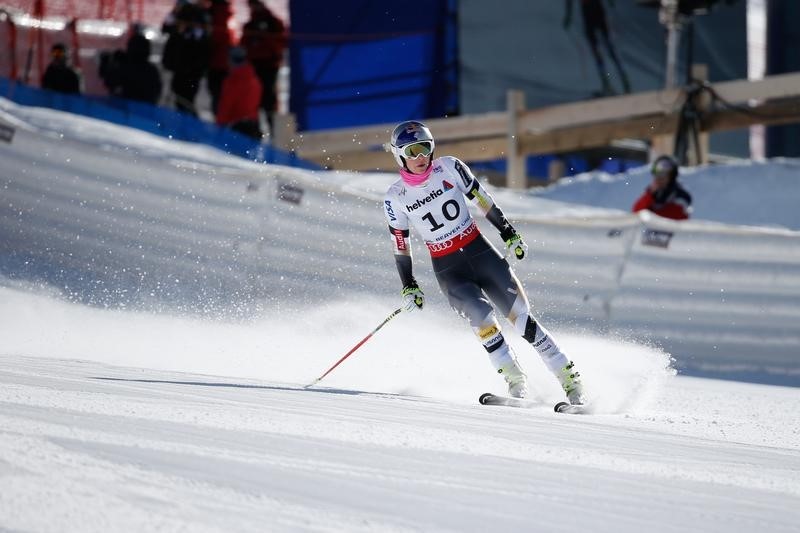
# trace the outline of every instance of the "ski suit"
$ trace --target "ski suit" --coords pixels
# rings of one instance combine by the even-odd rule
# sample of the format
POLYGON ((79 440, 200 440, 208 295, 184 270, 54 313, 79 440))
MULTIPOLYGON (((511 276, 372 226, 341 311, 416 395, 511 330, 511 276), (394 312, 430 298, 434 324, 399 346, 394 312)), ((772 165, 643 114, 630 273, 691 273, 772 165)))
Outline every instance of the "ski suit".
POLYGON ((491 361, 499 372, 516 359, 503 336, 492 305, 507 318, 517 332, 533 345, 549 369, 558 377, 561 370, 569 362, 546 330, 531 317, 527 295, 508 263, 481 233, 468 209, 466 197, 474 203, 506 241, 515 231, 493 199, 464 163, 453 157, 442 157, 432 161, 429 178, 419 186, 411 186, 401 178, 390 186, 384 200, 384 211, 392 238, 395 260, 404 287, 416 287, 417 283, 413 276, 409 238, 411 226, 426 244, 431 255, 433 270, 440 288, 455 311, 467 319, 489 355, 491 361))

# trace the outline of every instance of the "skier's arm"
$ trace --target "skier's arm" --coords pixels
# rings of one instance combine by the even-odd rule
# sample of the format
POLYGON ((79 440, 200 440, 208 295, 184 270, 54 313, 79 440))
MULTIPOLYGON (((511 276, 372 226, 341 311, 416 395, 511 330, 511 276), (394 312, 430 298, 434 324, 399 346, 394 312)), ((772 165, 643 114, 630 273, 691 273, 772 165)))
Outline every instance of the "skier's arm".
POLYGON ((393 251, 395 262, 403 287, 418 287, 413 275, 412 266, 412 255, 409 243, 409 222, 407 217, 402 210, 396 208, 395 195, 390 192, 385 199, 384 204, 384 212, 392 239, 393 251))
POLYGON ((412 256, 408 241, 409 231, 395 228, 390 225, 389 228, 394 246, 394 256, 395 262, 403 287, 418 287, 417 283, 413 275, 412 256))
POLYGON ((480 183, 467 166, 462 162, 456 159, 454 165, 461 178, 462 182, 465 186, 464 193, 468 199, 474 203, 481 211, 489 222, 498 230, 503 240, 506 241, 517 233, 502 211, 495 203, 491 195, 480 183))
POLYGON ((486 218, 499 232, 501 237, 505 243, 508 252, 519 260, 525 257, 528 249, 527 245, 508 220, 502 211, 495 203, 488 191, 484 189, 466 165, 456 158, 453 165, 461 178, 460 184, 464 193, 482 212, 486 218))

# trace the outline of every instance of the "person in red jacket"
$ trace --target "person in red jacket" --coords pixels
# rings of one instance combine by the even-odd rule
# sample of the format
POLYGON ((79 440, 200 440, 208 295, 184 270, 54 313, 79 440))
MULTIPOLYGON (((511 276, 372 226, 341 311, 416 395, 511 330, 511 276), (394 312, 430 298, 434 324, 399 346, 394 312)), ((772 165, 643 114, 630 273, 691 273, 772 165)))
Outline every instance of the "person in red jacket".
POLYGON ((664 155, 657 158, 651 167, 652 181, 641 196, 637 199, 632 208, 633 212, 648 210, 662 217, 677 220, 684 220, 690 218, 692 197, 677 180, 678 174, 678 165, 675 159, 670 156, 664 155))
POLYGON ((234 130, 259 140, 262 136, 259 120, 259 112, 262 95, 262 86, 253 67, 247 60, 246 51, 240 47, 233 47, 230 51, 230 70, 222 85, 216 118, 217 124, 227 126, 234 130))
POLYGON ((287 43, 286 25, 264 4, 263 0, 247 0, 250 11, 250 19, 243 27, 242 36, 240 45, 247 51, 247 56, 262 84, 263 91, 261 104, 266 114, 267 121, 271 134, 273 134, 273 116, 277 107, 277 79, 287 43))
POLYGON ((219 101, 222 84, 229 71, 229 52, 235 41, 235 34, 231 27, 233 12, 232 8, 228 0, 212 0, 207 8, 211 27, 211 51, 209 67, 207 74, 207 85, 212 101, 212 112, 216 114, 219 101))

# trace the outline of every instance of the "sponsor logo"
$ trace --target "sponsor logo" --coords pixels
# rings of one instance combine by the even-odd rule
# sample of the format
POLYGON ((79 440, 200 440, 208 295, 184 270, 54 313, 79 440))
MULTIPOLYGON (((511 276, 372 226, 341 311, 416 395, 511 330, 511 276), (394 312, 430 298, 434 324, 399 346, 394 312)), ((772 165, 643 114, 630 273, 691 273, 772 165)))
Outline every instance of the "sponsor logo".
POLYGON ((479 338, 484 341, 490 338, 498 333, 500 331, 496 325, 490 325, 479 330, 478 333, 479 338))
POLYGON ((440 252, 445 251, 452 247, 454 243, 451 239, 447 241, 438 243, 427 243, 427 246, 431 252, 440 252))
POLYGON ((642 245, 664 248, 668 248, 668 247, 673 236, 673 232, 650 229, 645 229, 642 234, 642 245))
POLYGON ((277 196, 279 200, 298 205, 301 203, 304 193, 304 189, 289 183, 283 182, 278 184, 278 191, 277 196))
POLYGON ((416 124, 414 123, 413 123, 406 125, 405 132, 412 135, 414 139, 417 139, 418 134, 422 131, 420 127, 416 124))
POLYGON ((385 209, 387 214, 391 221, 396 221, 397 219, 390 201, 389 200, 385 200, 385 209))
POLYGON ((472 183, 473 178, 467 170, 458 159, 455 163, 455 168, 461 177, 463 182, 466 187, 469 187, 472 183))
POLYGON ((433 171, 433 173, 441 173, 444 171, 443 167, 436 165, 438 166, 434 166, 433 171))
POLYGON ((411 212, 432 201, 443 194, 443 191, 440 189, 436 189, 438 190, 431 191, 429 195, 423 198, 419 199, 412 204, 406 206, 407 211, 411 212))
POLYGON ((407 247, 405 239, 403 235, 403 231, 398 229, 394 229, 393 234, 395 238, 395 243, 397 251, 406 251, 407 247))
POLYGON ((534 343, 534 347, 537 348, 545 342, 546 342, 549 340, 547 336, 544 336, 543 338, 538 341, 539 342, 534 343))
POLYGON ((444 179, 443 184, 444 190, 447 191, 451 190, 453 187, 454 186, 447 181, 445 180, 444 179))

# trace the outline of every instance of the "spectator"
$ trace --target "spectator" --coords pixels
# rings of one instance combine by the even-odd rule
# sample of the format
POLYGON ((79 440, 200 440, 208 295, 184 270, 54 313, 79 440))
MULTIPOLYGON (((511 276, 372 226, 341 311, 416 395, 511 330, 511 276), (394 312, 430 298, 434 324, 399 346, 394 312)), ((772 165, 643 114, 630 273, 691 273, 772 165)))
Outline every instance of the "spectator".
POLYGON ((141 33, 137 32, 132 35, 127 44, 126 60, 122 74, 122 88, 121 97, 129 99, 150 103, 154 105, 158 104, 161 96, 162 88, 161 74, 156 65, 150 62, 151 42, 141 33))
POLYGON ((632 208, 633 212, 648 210, 662 217, 678 220, 688 219, 691 212, 692 197, 677 180, 678 174, 678 165, 675 159, 670 156, 664 155, 656 159, 651 168, 653 179, 641 197, 637 199, 632 208))
POLYGON ((178 15, 184 6, 191 3, 190 0, 177 0, 171 11, 166 16, 161 29, 163 35, 170 36, 178 30, 178 15))
POLYGON ((207 86, 211 97, 213 114, 216 114, 218 106, 222 84, 228 73, 229 65, 229 52, 234 43, 234 34, 230 26, 233 14, 232 9, 228 0, 212 0, 208 9, 211 26, 211 52, 209 68, 207 75, 207 86))
POLYGON ((287 39, 285 24, 273 14, 261 0, 249 0, 250 20, 244 25, 241 46, 247 51, 247 55, 263 87, 261 105, 265 112, 270 133, 274 133, 274 119, 273 115, 276 110, 277 104, 276 85, 278 72, 282 62, 287 39))
POLYGON ((223 82, 216 120, 218 124, 227 126, 243 134, 259 140, 262 136, 259 120, 259 111, 262 94, 262 86, 252 66, 247 60, 246 51, 240 47, 230 48, 230 72, 223 82))
POLYGON ((210 52, 210 40, 207 28, 205 10, 196 4, 179 2, 177 12, 170 14, 163 27, 170 33, 163 50, 162 61, 164 68, 172 72, 172 78, 170 86, 175 98, 176 109, 196 116, 195 100, 199 87, 200 81, 205 74, 209 64, 210 52), (170 22, 170 17, 174 17, 174 26, 170 22))
POLYGON ((100 75, 110 94, 124 98, 157 105, 160 99, 162 88, 161 74, 156 66, 149 61, 151 49, 150 41, 139 31, 135 30, 128 41, 126 51, 118 50, 110 54, 106 53, 101 55, 100 70, 100 75))
POLYGON ((80 79, 76 71, 68 64, 67 57, 67 49, 65 45, 61 43, 57 43, 52 46, 51 51, 52 60, 46 69, 42 77, 41 86, 42 88, 69 94, 80 94, 80 79))

